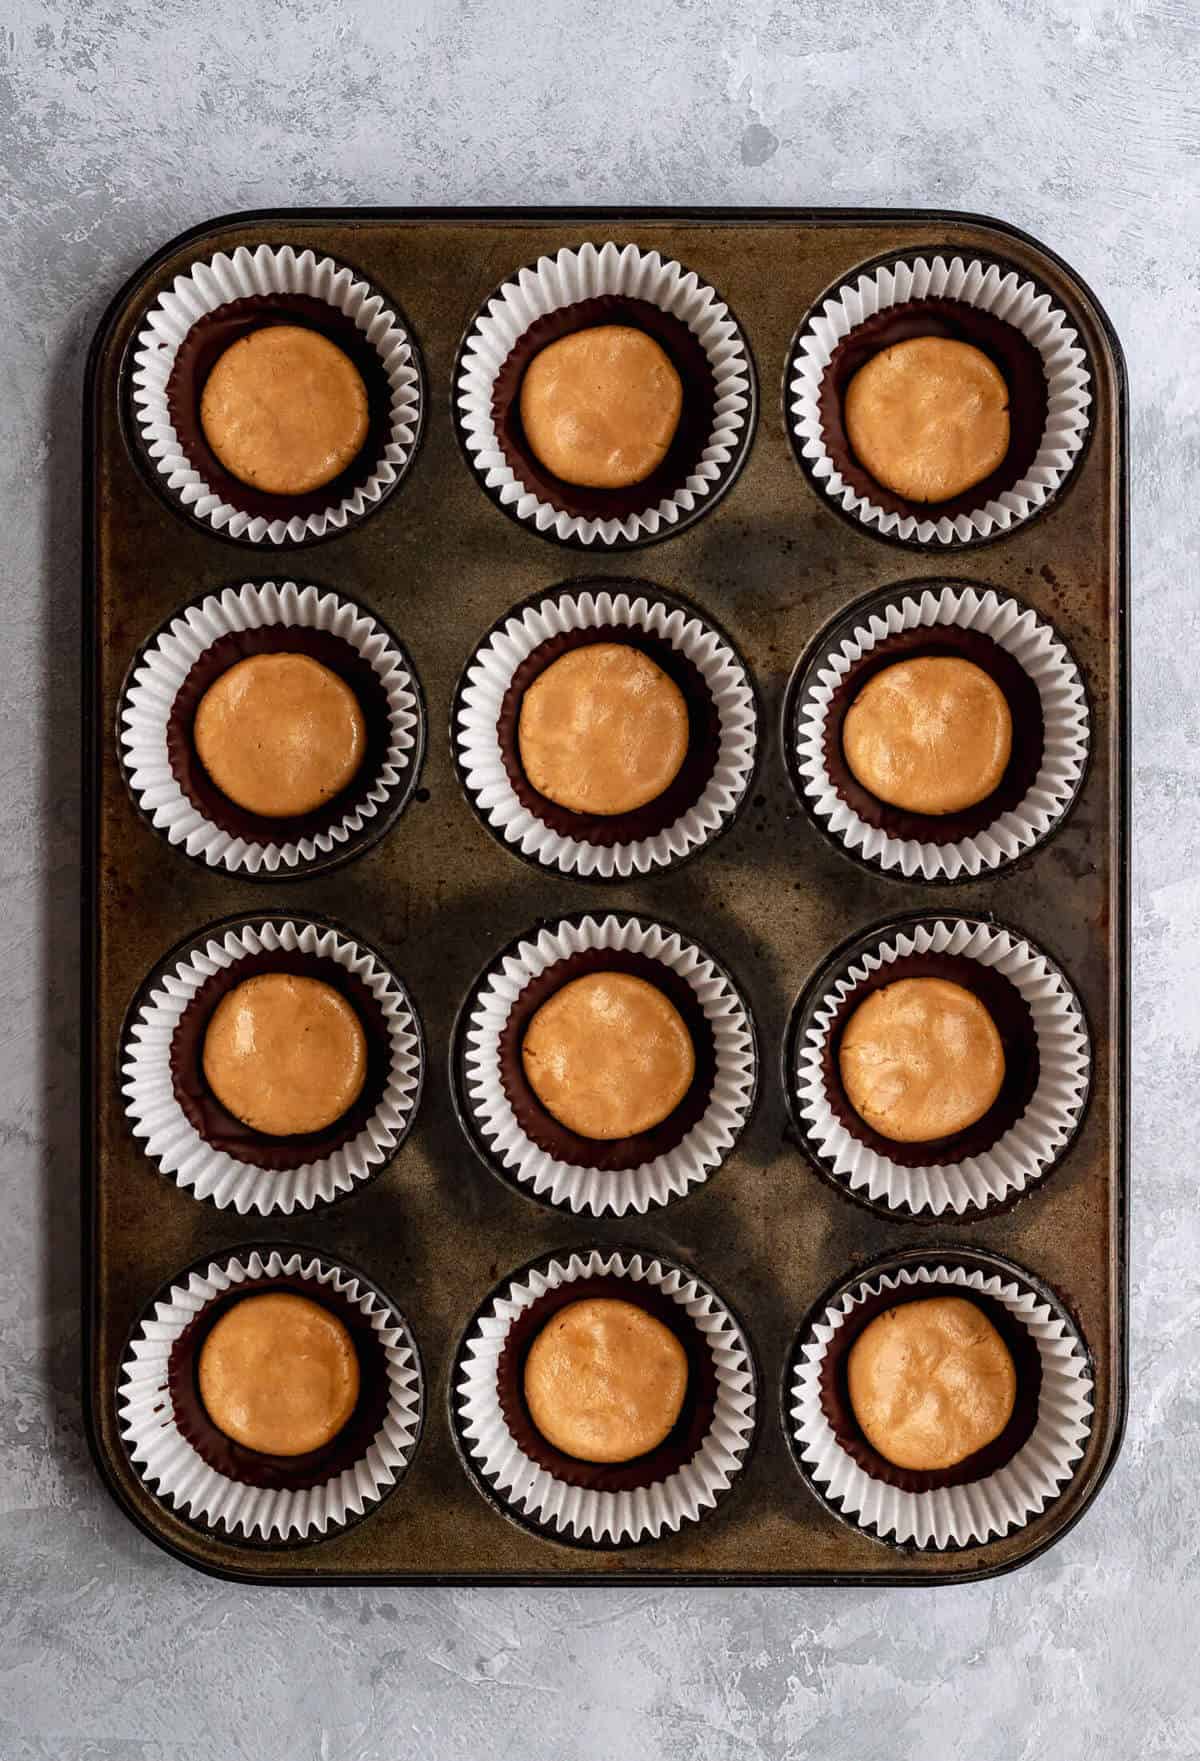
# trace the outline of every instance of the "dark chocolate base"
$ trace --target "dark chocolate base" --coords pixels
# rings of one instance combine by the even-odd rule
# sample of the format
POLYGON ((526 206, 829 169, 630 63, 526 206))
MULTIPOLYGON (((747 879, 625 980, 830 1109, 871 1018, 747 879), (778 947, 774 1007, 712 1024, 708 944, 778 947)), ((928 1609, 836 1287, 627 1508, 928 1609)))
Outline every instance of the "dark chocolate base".
POLYGON ((871 1477, 908 1492, 920 1492, 968 1484, 988 1477, 1011 1461, 1032 1435, 1037 1422, 1042 1375, 1040 1352, 1032 1335, 1004 1304, 972 1289, 941 1283, 910 1286, 884 1291, 859 1303, 834 1335, 822 1363, 819 1386, 821 1408, 843 1450, 871 1477), (941 1296, 957 1296, 973 1302, 995 1326, 1014 1360, 1017 1388, 1012 1416, 998 1437, 951 1468, 926 1472, 901 1468, 890 1462, 868 1442, 854 1415, 848 1387, 848 1360, 854 1342, 878 1314, 910 1302, 941 1296))
POLYGON ((325 631, 292 626, 272 625, 223 635, 199 657, 176 694, 168 719, 166 741, 171 770, 183 793, 206 818, 233 837, 261 843, 287 843, 326 832, 364 802, 377 781, 391 742, 391 717, 387 694, 376 671, 350 643, 325 631), (364 754, 358 771, 347 786, 316 809, 301 815, 277 817, 256 814, 237 805, 216 786, 200 759, 194 743, 194 722, 201 699, 223 673, 240 661, 258 654, 303 654, 324 665, 352 689, 362 712, 366 734, 364 754))
POLYGON ((818 403, 823 438, 828 455, 846 483, 884 512, 930 520, 970 513, 1009 490, 1027 474, 1039 451, 1047 420, 1048 389, 1040 351, 1014 326, 962 300, 930 298, 888 307, 854 328, 836 347, 823 376, 818 403), (851 379, 874 355, 895 344, 929 335, 968 343, 983 352, 1003 375, 1009 390, 1010 441, 1007 453, 995 471, 967 491, 941 502, 912 502, 879 483, 855 457, 844 423, 844 400, 851 379))
MULTIPOLYGON (((988 636, 954 625, 938 625, 906 631, 880 641, 851 668, 832 695, 826 716, 823 749, 827 771, 838 794, 865 823, 902 839, 943 845, 976 835, 1021 803, 1037 779, 1044 755, 1044 719, 1038 686, 1014 657, 988 636), (946 656, 973 662, 994 681, 1006 697, 1012 720, 1012 747, 1008 764, 996 790, 970 807, 944 815, 918 814, 886 803, 867 790, 849 770, 843 748, 843 729, 848 710, 870 679, 901 660, 946 656)), ((803 697, 796 709, 803 714, 803 697)))
POLYGON ((1037 1087, 1040 1063, 1032 1012, 1017 988, 1004 974, 967 956, 913 955, 896 959, 873 972, 844 998, 836 1011, 824 1044, 821 1067, 827 1099, 836 1117, 857 1140, 903 1167, 945 1167, 986 1151, 1022 1116, 1037 1087), (991 1016, 1002 1041, 1006 1069, 1000 1092, 989 1111, 965 1130, 943 1138, 917 1143, 899 1143, 873 1130, 853 1108, 842 1083, 839 1066, 840 1042, 851 1016, 869 995, 902 979, 937 978, 957 983, 980 999, 991 1016))
POLYGON ((330 1287, 292 1274, 244 1281, 210 1304, 185 1328, 173 1346, 168 1361, 168 1385, 175 1421, 182 1435, 212 1469, 234 1480, 263 1489, 300 1490, 321 1486, 365 1456, 386 1417, 389 1400, 388 1363, 380 1338, 360 1309, 330 1287), (359 1364, 361 1393, 347 1424, 326 1446, 299 1456, 278 1456, 260 1453, 234 1441, 211 1421, 199 1393, 198 1362, 203 1343, 219 1318, 244 1297, 271 1291, 284 1291, 305 1296, 333 1313, 349 1330, 359 1364))
POLYGON ((677 1147, 703 1116, 709 1103, 716 1074, 716 1048, 710 1023, 691 985, 662 962, 642 954, 593 948, 556 962, 528 984, 513 1004, 499 1041, 500 1080, 519 1126, 541 1150, 570 1165, 617 1171, 636 1168, 677 1147), (695 1071, 691 1087, 671 1114, 652 1130, 618 1140, 594 1140, 569 1131, 542 1106, 525 1076, 522 1058, 523 1037, 534 1014, 548 998, 572 980, 594 972, 618 972, 640 977, 660 990, 681 1014, 691 1038, 695 1056, 695 1071))
POLYGON ((655 836, 688 812, 704 794, 720 757, 720 717, 706 682, 699 669, 666 638, 622 625, 607 625, 563 633, 538 645, 518 667, 506 692, 497 722, 497 736, 506 773, 520 804, 559 834, 603 847, 655 836), (640 808, 615 816, 590 815, 569 810, 540 793, 525 774, 519 751, 519 720, 524 695, 538 677, 566 652, 602 643, 623 643, 648 656, 673 682, 684 696, 689 722, 688 750, 679 772, 663 793, 640 808))
POLYGON ((717 1395, 716 1367, 703 1333, 681 1305, 646 1283, 613 1274, 582 1279, 545 1292, 513 1322, 497 1364, 498 1399, 509 1430, 522 1451, 557 1479, 573 1486, 608 1492, 635 1490, 660 1483, 692 1460, 701 1448, 713 1422, 717 1395), (645 1310, 674 1333, 687 1355, 688 1379, 683 1405, 672 1431, 659 1447, 633 1460, 620 1463, 590 1463, 568 1455, 553 1447, 534 1426, 524 1398, 524 1368, 534 1340, 556 1312, 576 1301, 600 1298, 622 1299, 645 1310))
POLYGON ((373 1115, 385 1094, 393 1061, 387 1020, 369 988, 353 973, 332 960, 312 954, 279 951, 244 956, 207 979, 187 1005, 175 1029, 170 1050, 170 1065, 175 1095, 189 1123, 207 1143, 237 1160, 272 1172, 290 1171, 329 1155, 356 1137, 373 1115), (210 1021, 221 999, 243 981, 267 972, 314 978, 331 985, 352 1005, 363 1027, 367 1044, 367 1075, 359 1099, 335 1122, 321 1131, 277 1137, 257 1133, 222 1107, 205 1079, 203 1068, 204 1039, 210 1021))
POLYGON ((621 295, 602 295, 575 303, 540 317, 518 339, 497 375, 493 390, 492 413, 500 448, 519 481, 557 511, 586 518, 622 519, 654 506, 683 488, 706 448, 714 423, 716 399, 715 379, 703 346, 684 322, 648 301, 621 295), (683 400, 678 428, 661 464, 640 483, 621 489, 602 489, 569 484, 549 473, 530 448, 520 419, 520 388, 526 369, 536 353, 568 334, 609 324, 625 325, 648 334, 667 353, 682 382, 683 400))
POLYGON ((392 391, 379 354, 351 317, 319 298, 295 292, 250 296, 227 303, 195 321, 179 347, 166 388, 168 412, 183 452, 205 479, 211 490, 240 512, 270 520, 304 517, 334 507, 368 482, 391 439, 392 391), (204 386, 220 355, 255 329, 293 324, 319 332, 349 356, 363 379, 368 401, 368 433, 359 453, 340 475, 317 489, 293 495, 271 494, 239 480, 223 466, 208 444, 199 415, 204 386))

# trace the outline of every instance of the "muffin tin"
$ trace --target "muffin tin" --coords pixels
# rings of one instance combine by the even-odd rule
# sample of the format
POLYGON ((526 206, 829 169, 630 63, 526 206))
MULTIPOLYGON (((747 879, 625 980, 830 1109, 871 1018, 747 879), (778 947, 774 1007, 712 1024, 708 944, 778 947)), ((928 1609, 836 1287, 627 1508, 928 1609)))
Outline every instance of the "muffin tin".
POLYGON ((547 211, 278 211, 213 221, 165 247, 119 292, 94 339, 85 392, 84 1023, 85 1410, 98 1467, 126 1514, 178 1558, 217 1575, 254 1582, 931 1583, 989 1576, 1032 1558, 1065 1532, 1092 1500, 1119 1448, 1125 1403, 1127 1025, 1126 402, 1120 346, 1089 290, 1045 247, 994 220, 930 212, 611 210, 547 211), (409 1134, 383 1170, 335 1202, 269 1216, 270 1249, 352 1267, 389 1294, 424 1369, 424 1416, 401 1485, 350 1524, 304 1546, 264 1545, 182 1516, 148 1489, 123 1440, 116 1384, 128 1341, 158 1297, 192 1270, 261 1248, 264 1219, 203 1201, 157 1172, 126 1120, 118 1063, 130 1002, 173 947, 262 915, 314 919, 374 948, 403 984, 425 1036, 426 1072, 409 1134), (1000 924, 1025 938, 1067 976, 1085 1018, 1092 1065, 1083 1118, 1057 1165, 1018 1200, 938 1214, 863 1202, 847 1182, 820 1178, 791 1123, 783 1048, 794 1046, 794 1010, 816 974, 870 931, 927 914, 1000 924), (754 1111, 711 1177, 648 1209, 615 1216, 548 1204, 522 1182, 492 1178, 456 1115, 456 1020, 479 974, 531 927, 621 912, 680 931, 735 977, 758 1040, 754 1111), (1086 770, 1069 813, 1010 865, 927 882, 877 867, 828 837, 800 803, 785 757, 784 697, 799 660, 865 596, 925 582, 1013 595, 1053 626, 1083 675, 1091 721, 1086 770), (399 815, 333 867, 316 862, 300 874, 187 860, 130 797, 116 733, 121 684, 149 637, 204 597, 270 581, 316 587, 376 613, 404 647, 429 735, 419 782, 399 815), (456 686, 472 654, 507 615, 563 587, 585 592, 656 589, 726 635, 757 693, 757 766, 738 813, 685 862, 587 877, 534 863, 486 828, 460 787, 450 729, 456 686), (708 503, 634 556, 623 545, 547 543, 535 521, 516 520, 466 456, 454 375, 479 311, 524 266, 610 240, 688 267, 728 305, 747 348, 750 443, 708 503), (1089 437, 1047 505, 984 542, 901 545, 846 514, 798 464, 790 409, 796 340, 830 293, 898 258, 984 259, 1032 280, 1076 325, 1090 376, 1089 437), (329 258, 396 299, 425 379, 421 423, 402 477, 371 516, 283 550, 231 541, 160 494, 133 417, 136 342, 149 307, 199 261, 264 245, 329 258), (885 1545, 809 1475, 790 1425, 797 1352, 831 1297, 878 1263, 941 1266, 971 1259, 986 1269, 1015 1267, 1079 1338, 1091 1387, 1079 1458, 1067 1486, 1023 1526, 985 1542, 885 1545), (713 1507, 641 1546, 566 1543, 475 1484, 455 1359, 499 1290, 538 1264, 567 1265, 673 1265, 722 1297, 744 1335, 755 1422, 713 1507))

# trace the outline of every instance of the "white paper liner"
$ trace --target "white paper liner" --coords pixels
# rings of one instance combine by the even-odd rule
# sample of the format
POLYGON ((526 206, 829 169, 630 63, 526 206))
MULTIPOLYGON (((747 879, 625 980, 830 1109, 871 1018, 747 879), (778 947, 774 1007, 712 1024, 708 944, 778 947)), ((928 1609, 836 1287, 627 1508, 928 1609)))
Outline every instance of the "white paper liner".
POLYGON ((811 1324, 794 1362, 789 1394, 791 1436, 804 1472, 845 1518, 887 1542, 941 1550, 980 1544, 1024 1526, 1062 1491, 1083 1454, 1092 1421, 1092 1377, 1083 1345, 1066 1317, 1023 1281, 1016 1267, 1012 1280, 961 1265, 931 1263, 869 1274, 811 1324), (926 1284, 948 1285, 986 1295, 1001 1303, 1021 1322, 1037 1345, 1043 1370, 1034 1432, 1010 1462, 986 1477, 968 1484, 918 1492, 904 1490, 873 1478, 843 1449, 820 1405, 820 1378, 823 1359, 848 1316, 864 1301, 885 1291, 926 1284))
POLYGON ((315 1537, 338 1529, 376 1503, 404 1474, 419 1434, 423 1392, 418 1358, 406 1322, 347 1270, 302 1250, 283 1258, 279 1252, 248 1249, 193 1272, 147 1312, 132 1339, 119 1373, 117 1399, 120 1429, 136 1470, 160 1499, 194 1523, 270 1542, 315 1537), (256 1487, 230 1478, 208 1465, 181 1432, 175 1420, 167 1383, 171 1348, 197 1315, 225 1292, 250 1280, 290 1276, 335 1290, 368 1318, 386 1356, 389 1393, 386 1414, 366 1454, 321 1486, 293 1490, 256 1487))
POLYGON ((122 1049, 122 1091, 133 1136, 141 1140, 146 1154, 183 1189, 224 1209, 287 1214, 329 1202, 369 1178, 393 1155, 410 1128, 423 1076, 423 1049, 414 1014, 402 984, 374 952, 325 925, 302 919, 218 926, 201 944, 182 954, 148 994, 127 1029, 122 1049), (176 1096, 170 1066, 171 1038, 189 1003, 211 975, 245 957, 280 950, 314 955, 352 972, 373 995, 388 1025, 391 1062, 386 1088, 376 1110, 356 1136, 330 1154, 293 1170, 273 1171, 239 1159, 207 1142, 188 1120, 176 1096))
POLYGON ((582 877, 616 879, 672 865, 698 849, 726 826, 741 806, 754 769, 757 739, 757 711, 747 671, 726 641, 702 618, 648 595, 606 591, 555 594, 511 614, 478 648, 466 670, 454 730, 456 756, 466 790, 496 836, 546 867, 582 877), (497 727, 500 711, 515 672, 540 644, 566 632, 610 626, 640 630, 666 640, 697 667, 711 694, 720 719, 720 742, 716 765, 700 799, 671 825, 652 836, 606 846, 560 834, 521 803, 506 773, 497 727))
POLYGON ((124 688, 118 714, 121 755, 134 799, 172 845, 182 845, 188 855, 230 872, 275 874, 320 862, 350 842, 409 785, 419 737, 421 705, 404 657, 378 622, 354 602, 289 580, 230 588, 185 609, 148 646, 124 688), (377 674, 389 704, 390 740, 369 792, 327 829, 291 842, 254 841, 234 836, 211 821, 180 787, 171 766, 166 739, 173 702, 197 661, 217 641, 229 634, 273 626, 318 630, 342 639, 358 652, 377 674))
POLYGON ((894 538, 931 545, 978 541, 1010 530, 1029 517, 1056 493, 1079 457, 1086 435, 1092 398, 1086 355, 1072 321, 1047 293, 1013 270, 985 260, 918 256, 864 272, 829 296, 795 342, 789 367, 790 412, 794 434, 812 476, 830 498, 864 524, 894 538), (886 308, 925 298, 958 299, 987 312, 1019 329, 1041 354, 1047 382, 1047 418, 1039 450, 1027 473, 1011 488, 969 513, 924 517, 885 511, 845 481, 826 448, 819 408, 820 386, 835 349, 853 329, 886 308))
POLYGON ((937 582, 889 602, 863 607, 863 620, 820 660, 815 685, 804 693, 791 732, 798 780, 811 811, 857 856, 908 879, 954 880, 996 870, 1020 858, 1047 837, 1073 803, 1088 759, 1090 728, 1085 686, 1074 660, 1050 624, 1008 594, 937 582), (885 640, 910 630, 951 625, 989 637, 1016 660, 1038 688, 1044 723, 1044 748, 1038 774, 1023 800, 978 833, 944 843, 899 838, 866 822, 840 794, 829 774, 824 751, 826 724, 833 695, 853 666, 885 640))
POLYGON ((298 544, 336 532, 380 502, 401 479, 411 461, 419 429, 423 390, 417 357, 399 317, 379 293, 347 267, 306 249, 297 254, 289 244, 275 250, 264 244, 252 252, 245 247, 192 264, 151 307, 135 342, 132 399, 139 433, 164 489, 193 515, 230 536, 257 544, 298 544), (187 455, 171 421, 166 389, 180 344, 195 323, 220 307, 246 297, 297 293, 319 299, 350 317, 376 350, 391 389, 390 438, 365 482, 320 511, 271 519, 239 510, 214 491, 187 455))
POLYGON ((470 1463, 495 1496, 525 1519, 559 1539, 625 1545, 651 1541, 701 1517, 718 1502, 742 1467, 756 1427, 756 1382, 750 1350, 740 1328, 713 1289, 692 1271, 655 1255, 590 1250, 525 1269, 501 1286, 461 1343, 451 1378, 455 1419, 470 1463), (613 1493, 565 1484, 525 1454, 511 1434, 500 1405, 496 1370, 513 1321, 549 1289, 600 1276, 629 1278, 635 1302, 637 1284, 645 1283, 682 1306, 704 1337, 716 1368, 717 1394, 712 1423, 693 1459, 655 1485, 613 1493))
POLYGON ((665 926, 622 913, 563 920, 523 940, 478 982, 469 1004, 464 1033, 462 1099, 474 1126, 503 1170, 544 1202, 579 1213, 621 1216, 669 1203, 708 1179, 733 1148, 746 1122, 755 1093, 757 1054, 750 1013, 729 979, 700 947, 665 926), (716 1061, 712 1092, 705 1113, 675 1148, 632 1170, 606 1170, 563 1162, 537 1146, 523 1130, 505 1093, 500 1072, 499 1041, 515 1003, 530 982, 559 961, 591 949, 621 950, 655 959, 688 982, 712 1030, 716 1061))
POLYGON ((588 242, 577 250, 564 249, 521 270, 490 299, 465 340, 458 364, 455 398, 463 442, 472 465, 500 503, 542 533, 585 545, 626 543, 666 536, 700 507, 728 477, 737 455, 749 444, 754 384, 748 351, 735 320, 713 289, 677 262, 627 244, 623 249, 609 240, 598 249, 588 242), (524 485, 513 470, 500 444, 491 412, 495 379, 519 338, 545 314, 605 294, 645 300, 685 323, 704 347, 715 381, 716 403, 708 442, 683 486, 672 494, 624 518, 592 518, 557 510, 524 485))
POLYGON ((1091 1057, 1088 1031, 1080 1004, 1062 972, 1036 947, 1010 930, 969 919, 935 919, 881 932, 879 941, 859 956, 833 981, 795 1053, 795 1102, 805 1136, 826 1169, 857 1194, 886 1209, 964 1216, 1024 1192, 1052 1168, 1078 1127, 1088 1095, 1091 1057), (1025 1111, 988 1150, 942 1167, 905 1167, 854 1137, 830 1106, 821 1066, 823 1052, 839 1005, 876 970, 906 956, 930 954, 968 957, 1003 974, 1017 989, 1031 1011, 1039 1055, 1039 1081, 1025 1111))

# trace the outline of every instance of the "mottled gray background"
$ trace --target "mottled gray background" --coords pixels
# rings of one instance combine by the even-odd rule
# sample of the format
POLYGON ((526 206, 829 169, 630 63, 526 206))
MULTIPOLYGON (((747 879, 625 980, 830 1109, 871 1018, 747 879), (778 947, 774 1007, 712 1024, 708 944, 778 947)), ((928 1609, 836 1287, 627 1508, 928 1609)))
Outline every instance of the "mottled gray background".
POLYGON ((1200 1756, 1197 1511, 1200 1420, 1196 1097, 1200 1068, 1200 853, 1195 526, 1200 335, 1200 13, 1195 0, 1092 4, 1085 0, 752 0, 648 6, 489 0, 189 0, 0 0, 0 878, 0 1761, 402 1761, 406 1758, 850 1757, 1002 1760, 1200 1756), (86 343, 106 300, 145 255, 181 229, 231 208, 326 203, 577 203, 617 201, 945 205, 999 214, 1043 236, 1095 286, 1123 337, 1131 365, 1135 533, 1136 729, 1133 1414, 1122 1460, 1091 1515, 1046 1558, 1000 1582, 937 1592, 255 1592, 213 1583, 172 1562, 129 1528, 92 1475, 78 1414, 76 1079, 78 400, 86 343))

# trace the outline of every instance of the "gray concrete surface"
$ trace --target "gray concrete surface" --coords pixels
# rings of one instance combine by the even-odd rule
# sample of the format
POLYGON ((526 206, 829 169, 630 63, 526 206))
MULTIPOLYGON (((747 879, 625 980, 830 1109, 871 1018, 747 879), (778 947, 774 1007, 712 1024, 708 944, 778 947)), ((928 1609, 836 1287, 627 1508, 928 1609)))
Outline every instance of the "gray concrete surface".
POLYGON ((1200 1420, 1196 1087, 1200 1072, 1200 854, 1195 527, 1200 341, 1200 15, 1193 0, 882 0, 590 6, 563 1, 229 0, 3 0, 0 10, 0 972, 0 1761, 396 1761, 450 1758, 802 1757, 1001 1761, 1200 1756, 1197 1510, 1200 1420), (254 1593, 192 1576, 135 1535, 93 1479, 77 1413, 76 1020, 78 397, 86 341, 111 290, 162 240, 220 210, 293 203, 620 202, 939 203, 1004 215, 1055 244, 1099 291, 1126 342, 1133 379, 1136 667, 1134 1408, 1122 1462, 1090 1517, 1040 1563, 994 1584, 936 1593, 254 1593))

